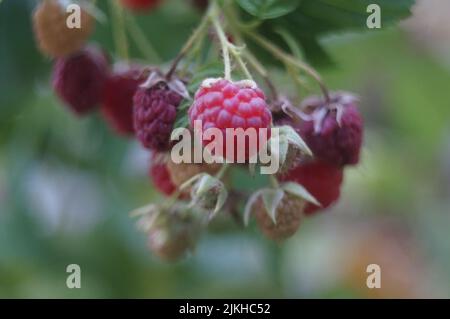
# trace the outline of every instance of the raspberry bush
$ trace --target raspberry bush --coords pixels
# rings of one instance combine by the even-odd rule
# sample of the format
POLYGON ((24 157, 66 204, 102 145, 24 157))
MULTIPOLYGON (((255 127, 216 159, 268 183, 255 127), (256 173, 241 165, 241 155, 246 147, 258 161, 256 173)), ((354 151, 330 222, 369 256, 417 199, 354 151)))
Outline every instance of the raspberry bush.
MULTIPOLYGON (((318 26, 320 21, 311 18, 307 28, 297 26, 297 15, 311 16, 311 9, 319 10, 319 1, 252 1, 248 0, 190 1, 198 15, 202 16, 196 28, 170 61, 162 62, 156 49, 146 38, 146 33, 154 30, 142 30, 133 14, 148 14, 149 20, 157 7, 165 5, 163 0, 132 0, 110 1, 110 14, 115 50, 87 44, 95 22, 103 13, 92 5, 82 8, 81 29, 69 30, 65 25, 67 15, 58 0, 40 1, 33 15, 36 43, 44 55, 55 59, 52 84, 56 95, 78 116, 93 113, 98 105, 102 117, 115 133, 135 141, 152 154, 147 173, 163 200, 137 209, 131 214, 138 217, 140 229, 147 235, 150 250, 163 259, 173 261, 185 256, 194 248, 202 232, 220 215, 250 224, 254 219, 265 237, 278 241, 287 239, 299 230, 304 219, 318 211, 328 210, 339 200, 345 169, 359 163, 364 133, 364 125, 356 95, 339 91, 331 92, 313 65, 318 57, 330 61, 316 40, 322 32, 350 28, 363 19, 356 14, 353 20, 333 26, 318 26), (172 158, 177 146, 176 132, 190 133, 188 150, 196 151, 196 140, 202 157, 213 159, 214 163, 198 162, 194 154, 182 156, 189 161, 181 163, 172 158), (255 178, 267 164, 258 156, 264 152, 278 163, 278 169, 262 179, 255 178), (256 143, 252 144, 248 135, 228 135, 227 129, 252 130, 256 135, 256 143), (198 135, 209 129, 216 129, 224 143, 216 145, 213 136, 198 135), (243 179, 253 181, 250 189, 240 189, 243 179), (131 47, 140 49, 140 57, 130 51, 131 47), (228 149, 230 140, 234 141, 232 148, 228 149), (301 47, 305 58, 300 58, 301 47), (277 36, 272 30, 281 30, 277 36)), ((336 4, 337 13, 344 12, 346 8, 336 4)))

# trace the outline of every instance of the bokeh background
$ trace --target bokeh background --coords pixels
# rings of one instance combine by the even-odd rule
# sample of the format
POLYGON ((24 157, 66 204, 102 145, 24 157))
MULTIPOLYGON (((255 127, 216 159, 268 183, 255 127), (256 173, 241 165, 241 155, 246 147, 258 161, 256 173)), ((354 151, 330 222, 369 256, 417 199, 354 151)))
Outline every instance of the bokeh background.
MULTIPOLYGON (((49 87, 51 63, 35 49, 30 16, 36 0, 5 0, 0 5, 0 298, 112 298, 293 297, 297 298, 450 297, 450 3, 446 0, 422 0, 414 7, 413 16, 395 27, 361 33, 346 33, 322 38, 321 42, 335 62, 335 66, 318 68, 331 88, 353 91, 361 95, 361 110, 367 123, 362 164, 347 171, 341 201, 330 210, 306 221, 295 237, 280 245, 269 242, 253 227, 243 229, 223 219, 204 235, 194 255, 178 264, 167 264, 152 256, 146 247, 145 236, 136 230, 135 223, 127 214, 131 209, 162 198, 154 191, 147 174, 149 156, 137 143, 115 136, 98 115, 77 120, 62 106, 49 87), (375 262, 382 267, 382 289, 376 290, 365 289, 365 266, 375 262), (82 268, 82 288, 70 290, 66 286, 66 267, 74 262, 82 268)), ((172 0, 152 14, 137 17, 160 56, 167 60, 173 57, 199 19, 199 14, 184 1, 172 0)), ((110 27, 106 21, 97 26, 94 39, 107 48, 113 48, 110 27)))

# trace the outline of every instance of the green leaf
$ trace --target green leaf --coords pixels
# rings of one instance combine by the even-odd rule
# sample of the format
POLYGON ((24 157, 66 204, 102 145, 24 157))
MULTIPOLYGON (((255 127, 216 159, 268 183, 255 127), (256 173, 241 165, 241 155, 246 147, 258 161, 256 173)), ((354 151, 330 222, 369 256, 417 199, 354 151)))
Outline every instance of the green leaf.
POLYGON ((133 217, 140 217, 137 223, 137 227, 140 231, 144 232, 148 232, 153 226, 156 223, 159 216, 161 212, 161 209, 155 204, 150 204, 143 207, 134 210, 134 211, 130 212, 130 216, 133 217))
POLYGON ((253 193, 248 199, 244 209, 244 216, 243 214, 244 224, 246 226, 248 226, 249 221, 252 210, 253 205, 254 205, 261 195, 266 189, 262 189, 253 193))
POLYGON ((285 15, 291 12, 296 9, 300 2, 299 0, 237 0, 238 4, 248 13, 261 19, 272 19, 280 17, 285 15))
POLYGON ((291 126, 286 125, 280 127, 280 136, 285 137, 288 142, 298 148, 299 150, 307 155, 312 156, 312 152, 305 142, 304 141, 300 136, 291 126))
POLYGON ((287 155, 289 146, 289 142, 286 137, 287 136, 279 136, 275 137, 271 137, 271 140, 269 145, 273 145, 271 143, 278 144, 278 150, 275 148, 270 148, 271 153, 278 158, 279 164, 282 165, 286 160, 287 155), (278 141, 274 141, 274 138, 278 139, 276 140, 278 141))
MULTIPOLYGON (((357 29, 368 30, 366 24, 367 18, 371 15, 367 11, 367 7, 374 2, 371 0, 303 0, 298 8, 288 16, 285 22, 287 26, 291 25, 290 30, 297 30, 304 34, 317 34, 327 32, 333 32, 351 29, 357 29), (298 27, 303 27, 300 29, 295 29, 298 27)), ((416 0, 380 0, 376 2, 381 8, 381 13, 382 25, 385 26, 396 22, 410 14, 410 9, 416 0)))
POLYGON ((226 188, 224 187, 220 189, 216 204, 216 206, 209 218, 211 219, 221 210, 225 203, 228 197, 228 192, 226 188))
POLYGON ((196 205, 201 202, 208 202, 208 208, 204 206, 200 206, 204 209, 206 209, 209 211, 208 220, 209 221, 221 210, 224 205, 226 201, 228 196, 228 192, 225 186, 221 180, 217 178, 206 173, 200 173, 187 181, 181 185, 180 189, 182 190, 192 186, 191 193, 191 204, 196 205), (214 207, 213 210, 210 206, 210 203, 214 203, 214 207))
MULTIPOLYGON (((367 28, 367 18, 371 15, 367 11, 368 5, 374 3, 372 0, 302 0, 296 9, 278 19, 264 20, 259 29, 260 33, 274 43, 286 50, 290 51, 295 47, 300 47, 304 55, 309 62, 313 64, 333 64, 332 60, 324 49, 320 43, 320 37, 324 35, 337 33, 347 31, 357 31, 376 32, 367 28), (296 40, 297 45, 293 44, 296 40), (289 38, 285 37, 289 34, 289 38), (282 33, 280 36, 280 29, 282 33)), ((380 0, 376 2, 381 8, 381 16, 382 30, 386 27, 394 24, 404 18, 410 15, 410 10, 415 0, 380 0)), ((255 50, 258 57, 267 59, 267 55, 262 54, 255 50)), ((269 62, 274 62, 271 57, 269 62)))
POLYGON ((283 183, 281 186, 282 189, 291 194, 297 197, 301 198, 318 206, 322 206, 321 205, 303 186, 297 183, 293 182, 286 182, 288 183, 283 183))
POLYGON ((152 214, 157 211, 157 208, 155 204, 152 203, 145 206, 135 209, 128 214, 132 217, 133 217, 144 216, 142 215, 152 214))
POLYGON ((200 173, 192 177, 186 181, 182 184, 180 185, 179 189, 181 190, 185 190, 192 186, 194 183, 201 179, 208 174, 204 173, 200 173))
POLYGON ((302 59, 303 57, 302 51, 298 43, 293 35, 288 31, 284 29, 280 28, 274 31, 279 34, 281 36, 288 46, 292 55, 298 59, 302 59))
POLYGON ((280 203, 284 196, 284 191, 280 189, 267 189, 262 192, 262 199, 265 207, 268 214, 271 218, 274 223, 275 225, 276 223, 276 215, 277 209, 280 203))
POLYGON ((218 185, 222 185, 222 182, 216 178, 206 173, 200 173, 203 174, 203 175, 198 182, 198 184, 195 190, 195 196, 200 196, 208 192, 212 189, 218 185))

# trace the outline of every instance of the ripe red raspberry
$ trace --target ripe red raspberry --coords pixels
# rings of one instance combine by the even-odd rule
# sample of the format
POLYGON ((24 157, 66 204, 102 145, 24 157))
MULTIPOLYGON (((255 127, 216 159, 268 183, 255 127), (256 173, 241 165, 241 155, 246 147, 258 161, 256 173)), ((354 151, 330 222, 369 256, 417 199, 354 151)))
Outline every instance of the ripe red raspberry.
POLYGON ((332 93, 330 103, 326 104, 322 99, 316 98, 307 99, 303 104, 306 107, 312 108, 312 113, 309 114, 310 120, 303 121, 300 127, 300 134, 311 149, 314 155, 319 158, 332 164, 340 166, 349 165, 354 165, 359 162, 360 150, 362 145, 363 131, 363 121, 356 104, 356 98, 351 95, 344 93, 332 93))
POLYGON ((343 169, 334 165, 329 164, 325 162, 316 160, 308 163, 302 164, 293 169, 285 175, 279 177, 280 181, 286 182, 288 181, 292 181, 300 184, 307 189, 312 196, 314 196, 321 206, 317 206, 311 203, 307 203, 305 210, 305 214, 311 214, 329 207, 336 201, 337 201, 340 195, 340 189, 343 179, 343 169))
POLYGON ((45 54, 51 57, 62 57, 73 53, 82 48, 93 29, 95 24, 93 18, 82 8, 80 17, 81 23, 81 28, 69 28, 67 25, 67 19, 70 15, 62 5, 56 0, 49 0, 47 1, 42 1, 36 9, 33 16, 33 24, 35 36, 40 50, 45 54))
MULTIPOLYGON (((257 134, 261 129, 267 129, 267 137, 270 137, 271 113, 266 103, 264 94, 256 85, 253 81, 246 80, 237 82, 232 82, 225 79, 207 79, 202 84, 196 93, 194 101, 188 112, 191 126, 198 135, 193 121, 200 120, 202 123, 203 134, 208 128, 216 128, 221 130, 224 144, 222 149, 217 149, 215 155, 221 156, 234 161, 237 159, 238 147, 237 143, 239 134, 245 138, 245 160, 255 154, 266 141, 260 140, 259 133, 254 143, 249 143, 249 138, 242 133, 237 132, 234 136, 234 149, 229 151, 231 155, 227 154, 226 146, 232 136, 228 136, 225 132, 226 128, 231 128, 235 129, 242 128, 243 130, 254 128, 257 134)), ((203 138, 203 145, 216 142, 214 138, 209 139, 203 138)))
POLYGON ((102 112, 105 118, 118 133, 124 135, 130 135, 134 134, 133 114, 133 97, 138 87, 146 78, 140 68, 136 67, 131 67, 124 70, 120 70, 111 75, 106 82, 103 99, 102 112))
POLYGON ((165 82, 160 82, 149 88, 143 87, 139 88, 136 92, 133 99, 134 103, 134 126, 137 137, 144 147, 160 152, 168 151, 170 147, 170 137, 176 117, 177 112, 177 108, 182 100, 182 96, 169 88, 165 82))
POLYGON ((121 0, 123 6, 135 11, 144 11, 151 10, 157 7, 162 1, 163 0, 121 0))
POLYGON ((155 162, 152 161, 149 171, 149 175, 153 183, 157 190, 164 194, 168 196, 172 195, 175 192, 176 188, 175 184, 172 182, 170 174, 165 163, 155 162))
POLYGON ((53 88, 57 94, 70 108, 73 112, 79 115, 83 115, 92 110, 101 102, 104 87, 109 71, 109 67, 107 58, 102 51, 94 47, 89 47, 72 56, 57 59, 54 65, 52 79, 52 84, 53 88))
POLYGON ((276 209, 276 225, 272 220, 267 211, 261 198, 256 202, 253 208, 253 212, 261 230, 268 238, 275 240, 283 240, 295 234, 299 227, 303 216, 303 210, 305 206, 305 201, 297 197, 287 194, 286 193, 276 209))

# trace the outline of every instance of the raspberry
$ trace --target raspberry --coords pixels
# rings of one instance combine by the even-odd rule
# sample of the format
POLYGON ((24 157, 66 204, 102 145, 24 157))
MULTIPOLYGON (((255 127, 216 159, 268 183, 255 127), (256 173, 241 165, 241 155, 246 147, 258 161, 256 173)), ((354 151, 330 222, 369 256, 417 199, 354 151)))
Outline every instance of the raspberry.
POLYGON ((279 177, 280 181, 286 182, 288 181, 292 181, 300 184, 307 189, 309 193, 317 199, 321 206, 318 206, 308 202, 305 208, 305 214, 311 214, 329 207, 340 197, 340 189, 343 179, 343 169, 339 167, 317 160, 311 162, 302 164, 293 169, 288 174, 279 177))
POLYGON ((181 258, 194 248, 197 240, 199 229, 198 221, 193 217, 197 215, 192 210, 192 209, 175 205, 167 209, 162 209, 148 230, 148 244, 151 250, 159 257, 167 261, 175 261, 181 258))
POLYGON ((134 127, 137 137, 144 147, 160 152, 168 151, 170 147, 170 137, 176 117, 177 108, 183 98, 177 93, 171 90, 163 81, 150 88, 139 88, 134 95, 134 127))
POLYGON ((137 67, 127 68, 127 69, 118 71, 111 75, 106 82, 103 100, 103 104, 101 109, 105 118, 118 133, 124 135, 130 135, 134 134, 133 115, 133 97, 138 87, 146 78, 140 68, 137 67))
POLYGON ((67 57, 57 59, 54 65, 52 79, 52 84, 53 88, 57 94, 70 108, 74 112, 80 116, 94 109, 101 101, 104 87, 109 71, 108 61, 104 54, 98 49, 94 47, 89 47, 74 55, 67 57))
POLYGON ((81 22, 81 28, 69 28, 67 24, 67 19, 71 13, 67 13, 64 7, 56 0, 42 1, 35 11, 33 17, 33 23, 35 36, 40 50, 45 54, 51 57, 61 57, 69 55, 81 49, 94 28, 94 23, 93 19, 86 11, 82 9, 80 18, 81 22))
POLYGON ((165 163, 153 162, 153 160, 149 170, 149 175, 153 183, 157 190, 164 194, 168 196, 172 195, 176 191, 176 187, 172 181, 169 172, 165 163))
POLYGON ((179 187, 185 182, 196 175, 202 173, 206 173, 210 175, 214 175, 221 169, 221 164, 207 164, 183 163, 177 164, 170 160, 167 162, 167 167, 171 177, 171 179, 176 186, 179 187))
MULTIPOLYGON (((246 80, 238 82, 233 82, 223 79, 207 79, 202 84, 196 93, 194 101, 188 112, 191 126, 195 129, 194 125, 194 121, 198 120, 202 121, 202 129, 205 131, 210 128, 216 128, 222 131, 222 135, 224 144, 222 149, 217 149, 215 154, 236 161, 238 151, 238 147, 237 143, 239 134, 243 134, 238 132, 234 137, 234 150, 228 151, 233 155, 227 155, 226 145, 231 142, 225 133, 226 128, 256 129, 256 134, 262 129, 268 129, 267 136, 270 137, 270 129, 272 117, 269 109, 266 103, 264 94, 256 85, 253 81, 246 80)), ((255 154, 266 141, 260 141, 259 133, 254 144, 249 142, 249 137, 244 135, 246 144, 245 153, 245 160, 255 154)), ((203 137, 203 144, 206 145, 211 141, 203 137)))
POLYGON ((253 211, 261 231, 269 238, 275 240, 283 240, 295 234, 299 227, 301 222, 305 205, 305 201, 297 197, 287 194, 286 193, 278 206, 276 212, 276 225, 272 220, 267 211, 261 198, 257 201, 253 207, 253 211))
POLYGON ((158 6, 161 2, 163 0, 121 0, 123 6, 135 11, 144 11, 151 10, 158 6))
POLYGON ((326 105, 321 99, 313 98, 306 100, 303 104, 307 107, 312 107, 311 120, 304 121, 300 127, 300 134, 311 149, 314 155, 319 158, 332 164, 340 166, 357 164, 359 160, 363 131, 363 121, 356 105, 356 98, 348 94, 342 93, 334 93, 331 97, 330 105, 326 105))

